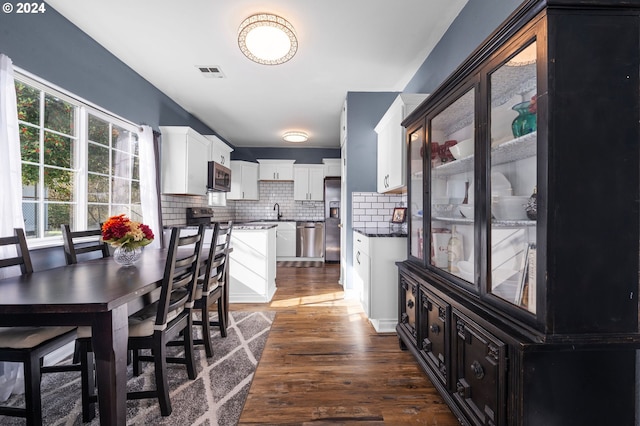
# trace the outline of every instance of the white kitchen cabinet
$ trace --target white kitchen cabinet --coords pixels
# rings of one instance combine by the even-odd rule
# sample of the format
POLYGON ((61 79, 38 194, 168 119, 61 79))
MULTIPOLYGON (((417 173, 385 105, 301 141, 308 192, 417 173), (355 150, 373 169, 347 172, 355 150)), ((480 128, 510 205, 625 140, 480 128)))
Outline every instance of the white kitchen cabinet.
POLYGON ((227 199, 232 200, 259 200, 258 177, 258 164, 244 161, 230 161, 231 177, 231 185, 230 192, 227 193, 227 199))
POLYGON ((324 198, 324 165, 294 165, 294 200, 301 201, 322 201, 324 198))
POLYGON ((231 239, 232 250, 229 256, 229 303, 267 303, 271 301, 276 290, 276 227, 247 226, 239 225, 234 227, 231 239))
POLYGON ((405 130, 401 123, 407 115, 421 103, 428 96, 425 94, 399 94, 375 128, 377 135, 377 191, 382 193, 402 190, 406 184, 405 174, 406 168, 405 130))
POLYGON ((162 194, 206 195, 207 189, 207 178, 208 170, 207 165, 210 147, 210 141, 189 127, 183 126, 160 126, 162 137, 162 194))
POLYGON ((257 225, 276 225, 276 260, 295 260, 296 252, 296 222, 292 221, 282 221, 264 222, 256 222, 257 225))
POLYGON ((211 143, 209 154, 209 161, 214 161, 227 167, 229 167, 230 163, 230 159, 231 153, 233 149, 225 143, 218 137, 214 135, 204 135, 211 143))
POLYGON ((341 177, 341 158, 334 158, 330 159, 324 158, 322 159, 324 166, 324 177, 341 177))
POLYGON ((257 159, 258 163, 260 164, 259 171, 259 180, 276 181, 290 181, 294 180, 293 171, 293 165, 296 160, 275 160, 257 159))
POLYGON ((398 275, 395 262, 406 259, 407 247, 407 237, 389 236, 368 236, 354 230, 353 239, 353 269, 354 289, 358 295, 362 308, 377 332, 394 332, 398 318, 398 275))
POLYGON ((340 117, 340 145, 342 146, 346 140, 347 138, 347 102, 345 98, 342 109, 340 117))

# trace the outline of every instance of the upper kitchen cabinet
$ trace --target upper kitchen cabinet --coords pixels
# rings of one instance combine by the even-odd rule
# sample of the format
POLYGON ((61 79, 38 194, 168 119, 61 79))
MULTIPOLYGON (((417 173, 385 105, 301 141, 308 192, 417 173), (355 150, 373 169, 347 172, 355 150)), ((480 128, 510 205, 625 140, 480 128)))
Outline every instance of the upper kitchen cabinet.
POLYGON ((636 352, 640 345, 638 300, 640 255, 640 121, 640 1, 527 0, 402 123, 406 127, 408 234, 408 260, 399 263, 399 311, 397 332, 462 423, 475 425, 600 424, 635 424, 637 409, 636 392, 636 352), (575 407, 613 407, 609 410, 576 410, 575 407))
POLYGON ((406 173, 405 130, 401 124, 405 117, 419 105, 428 96, 425 94, 399 94, 375 128, 377 135, 377 191, 381 193, 390 192, 398 192, 404 190, 406 183, 405 177, 406 173))
POLYGON ((324 177, 341 177, 341 158, 334 158, 328 159, 327 157, 322 159, 324 166, 324 177))
POLYGON ((230 161, 231 177, 231 190, 227 194, 227 199, 232 200, 259 200, 258 175, 259 166, 255 163, 244 161, 233 161, 230 161))
POLYGON ((293 170, 293 165, 296 160, 277 160, 257 159, 258 163, 260 164, 259 171, 259 180, 274 181, 294 181, 293 170))
POLYGON ((294 165, 294 200, 299 201, 322 201, 324 198, 324 165, 294 165))
POLYGON ((162 192, 166 194, 201 195, 205 195, 207 191, 207 176, 208 172, 207 165, 210 153, 210 141, 189 127, 183 126, 160 126, 162 137, 162 192))
POLYGON ((341 146, 346 142, 347 136, 347 101, 345 100, 341 111, 340 120, 340 146, 341 146))
POLYGON ((225 143, 218 137, 214 135, 204 135, 211 143, 209 157, 209 161, 213 161, 223 165, 229 168, 231 152, 234 150, 230 146, 225 143))

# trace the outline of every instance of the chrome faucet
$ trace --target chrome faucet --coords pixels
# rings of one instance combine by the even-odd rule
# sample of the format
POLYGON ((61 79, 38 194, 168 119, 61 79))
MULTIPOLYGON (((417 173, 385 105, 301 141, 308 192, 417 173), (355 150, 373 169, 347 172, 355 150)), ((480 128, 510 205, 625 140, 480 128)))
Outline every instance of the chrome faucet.
POLYGON ((282 216, 282 214, 280 212, 280 207, 278 203, 275 203, 273 209, 274 211, 277 210, 277 220, 280 220, 282 216))

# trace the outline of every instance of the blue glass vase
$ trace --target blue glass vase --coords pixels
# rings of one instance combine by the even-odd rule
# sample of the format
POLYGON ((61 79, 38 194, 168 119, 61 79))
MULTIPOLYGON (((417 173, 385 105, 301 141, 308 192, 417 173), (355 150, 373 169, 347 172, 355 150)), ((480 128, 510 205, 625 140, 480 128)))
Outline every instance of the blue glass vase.
POLYGON ((531 102, 528 101, 516 104, 511 108, 520 114, 512 121, 512 133, 515 138, 522 136, 537 130, 537 122, 536 113, 530 111, 531 102))

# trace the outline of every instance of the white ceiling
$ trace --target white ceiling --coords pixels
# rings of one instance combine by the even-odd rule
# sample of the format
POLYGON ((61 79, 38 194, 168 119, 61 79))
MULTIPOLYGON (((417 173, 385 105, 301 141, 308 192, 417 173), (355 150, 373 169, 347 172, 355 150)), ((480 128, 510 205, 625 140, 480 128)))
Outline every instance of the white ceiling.
POLYGON ((48 0, 49 4, 144 78, 235 146, 256 147, 339 147, 339 118, 342 105, 348 91, 402 91, 468 0, 186 0, 48 0), (268 12, 282 16, 294 26, 299 42, 298 52, 288 63, 275 66, 260 65, 250 61, 241 53, 237 45, 238 26, 247 16, 260 12, 268 12), (296 145, 282 141, 281 134, 288 130, 304 130, 311 136, 307 143, 296 145), (197 66, 219 66, 226 78, 204 78, 197 66))

